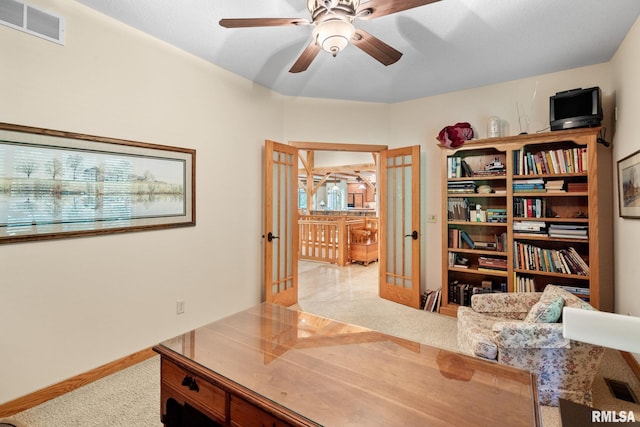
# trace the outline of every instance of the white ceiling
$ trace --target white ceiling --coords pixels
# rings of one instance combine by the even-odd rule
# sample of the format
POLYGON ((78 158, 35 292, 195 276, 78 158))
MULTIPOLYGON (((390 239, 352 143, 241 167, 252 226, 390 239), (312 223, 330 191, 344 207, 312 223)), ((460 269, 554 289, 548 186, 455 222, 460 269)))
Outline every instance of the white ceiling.
POLYGON ((367 21, 355 19, 355 26, 371 33, 404 54, 396 64, 385 67, 351 44, 335 58, 321 51, 306 72, 292 74, 287 71, 310 41, 312 26, 225 29, 217 24, 221 18, 310 18, 304 0, 76 0, 116 19, 284 95, 392 103, 609 61, 640 12, 640 0, 447 0, 367 21))

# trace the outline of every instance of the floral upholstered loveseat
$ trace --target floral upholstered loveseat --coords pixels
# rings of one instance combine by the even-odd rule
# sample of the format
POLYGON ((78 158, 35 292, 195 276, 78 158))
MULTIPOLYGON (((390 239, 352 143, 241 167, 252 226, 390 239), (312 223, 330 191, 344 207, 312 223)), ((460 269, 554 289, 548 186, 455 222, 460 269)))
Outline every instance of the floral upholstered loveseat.
POLYGON ((561 398, 588 405, 592 404, 592 384, 605 350, 601 347, 564 338, 560 316, 564 306, 594 310, 591 306, 574 295, 557 286, 547 285, 544 292, 479 294, 472 297, 471 307, 458 307, 458 347, 461 352, 527 370, 536 374, 540 405, 557 406, 561 398))

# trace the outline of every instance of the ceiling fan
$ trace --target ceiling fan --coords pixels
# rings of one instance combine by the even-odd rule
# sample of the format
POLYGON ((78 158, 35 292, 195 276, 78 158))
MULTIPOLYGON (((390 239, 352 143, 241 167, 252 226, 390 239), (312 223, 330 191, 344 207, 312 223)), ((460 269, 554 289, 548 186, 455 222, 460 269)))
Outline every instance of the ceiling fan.
POLYGON ((388 15, 439 1, 440 0, 307 0, 307 7, 312 17, 311 21, 301 18, 257 18, 223 19, 219 21, 220 25, 226 28, 311 25, 315 27, 312 33, 312 40, 292 66, 289 72, 298 73, 306 70, 320 51, 324 50, 335 56, 347 46, 350 42, 386 66, 393 64, 400 59, 402 53, 362 29, 356 29, 353 24, 355 19, 361 19, 368 20, 388 15))

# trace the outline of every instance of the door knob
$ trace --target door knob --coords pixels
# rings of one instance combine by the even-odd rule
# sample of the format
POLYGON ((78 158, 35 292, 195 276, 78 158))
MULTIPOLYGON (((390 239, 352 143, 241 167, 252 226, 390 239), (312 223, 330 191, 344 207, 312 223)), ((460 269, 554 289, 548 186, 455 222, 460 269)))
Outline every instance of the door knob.
POLYGON ((267 238, 268 242, 270 242, 275 239, 279 239, 279 236, 274 236, 272 232, 270 232, 267 234, 267 238))
POLYGON ((411 234, 406 235, 403 237, 412 237, 413 240, 417 240, 418 238, 418 233, 415 229, 411 234))

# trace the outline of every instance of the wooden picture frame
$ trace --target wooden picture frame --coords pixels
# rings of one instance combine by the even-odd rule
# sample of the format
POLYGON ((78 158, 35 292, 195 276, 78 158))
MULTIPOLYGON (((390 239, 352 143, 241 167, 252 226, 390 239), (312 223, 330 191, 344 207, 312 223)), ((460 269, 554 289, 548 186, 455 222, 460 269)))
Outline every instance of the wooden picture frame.
POLYGON ((195 150, 4 123, 0 123, 0 244, 40 240, 195 226, 195 150))
POLYGON ((634 153, 622 159, 617 162, 618 188, 619 216, 626 218, 640 218, 640 149, 634 153))

